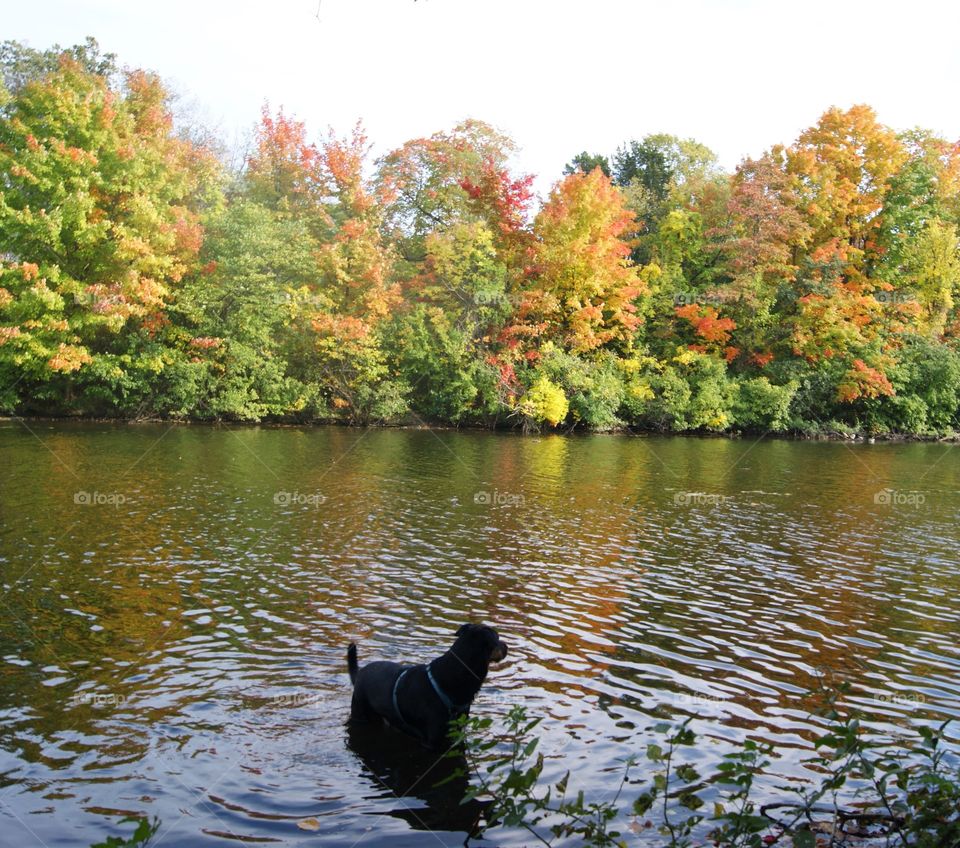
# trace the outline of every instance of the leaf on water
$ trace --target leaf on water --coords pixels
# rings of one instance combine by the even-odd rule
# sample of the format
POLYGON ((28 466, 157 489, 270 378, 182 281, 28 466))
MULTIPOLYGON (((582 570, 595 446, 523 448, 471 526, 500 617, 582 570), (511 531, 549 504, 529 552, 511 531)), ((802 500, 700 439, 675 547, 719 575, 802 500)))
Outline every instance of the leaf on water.
POLYGON ((320 824, 319 820, 313 817, 312 817, 297 821, 297 827, 302 830, 313 832, 320 831, 320 824))

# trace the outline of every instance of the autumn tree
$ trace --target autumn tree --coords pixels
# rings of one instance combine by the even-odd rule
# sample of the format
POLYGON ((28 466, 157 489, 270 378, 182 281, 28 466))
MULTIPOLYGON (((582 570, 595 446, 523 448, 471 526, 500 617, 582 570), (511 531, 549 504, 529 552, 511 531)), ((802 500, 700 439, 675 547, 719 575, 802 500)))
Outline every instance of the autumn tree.
MULTIPOLYGON (((252 279, 263 279, 258 296, 243 295, 240 299, 255 311, 266 308, 273 297, 274 307, 253 329, 253 348, 271 352, 266 361, 282 362, 282 372, 295 394, 292 411, 357 421, 392 417, 405 409, 401 384, 391 379, 381 343, 381 329, 400 301, 399 288, 394 278, 395 251, 382 235, 383 216, 390 190, 385 184, 373 184, 363 172, 370 144, 359 126, 345 139, 331 133, 320 144, 309 140, 305 124, 279 111, 274 114, 265 107, 258 127, 256 149, 249 158, 243 182, 244 214, 264 240, 259 252, 247 250, 242 242, 224 241, 223 248, 231 251, 229 267, 215 253, 210 256, 212 271, 207 283, 215 285, 236 305, 239 282, 249 294, 252 279), (283 233, 290 240, 288 256, 277 256, 270 248, 283 233), (261 338, 264 326, 272 328, 261 338)), ((238 356, 247 349, 235 347, 238 356)), ((288 385, 279 379, 276 387, 288 385)))
POLYGON ((787 152, 787 171, 796 177, 797 202, 812 232, 811 241, 816 250, 838 257, 843 264, 843 283, 852 288, 871 290, 873 270, 878 258, 878 241, 883 223, 881 215, 890 183, 907 158, 906 149, 893 131, 879 123, 871 107, 856 105, 845 111, 835 108, 828 110, 816 125, 803 132, 787 152))
POLYGON ((245 197, 270 209, 308 223, 317 237, 326 234, 331 223, 324 204, 329 191, 323 166, 323 157, 319 148, 307 139, 305 125, 284 113, 282 108, 273 115, 268 106, 264 104, 255 137, 255 150, 248 159, 244 176, 245 197))
POLYGON ((379 162, 378 179, 381 190, 393 196, 386 210, 385 224, 405 260, 415 263, 425 260, 424 241, 427 235, 475 218, 479 211, 496 234, 502 225, 508 230, 515 229, 515 216, 523 212, 514 208, 529 201, 529 180, 509 178, 508 163, 516 148, 514 142, 484 122, 470 120, 457 125, 453 130, 410 141, 386 156, 379 162), (507 213, 507 220, 497 220, 498 208, 507 213))
POLYGON ((449 131, 409 142, 380 161, 379 185, 395 195, 387 206, 386 225, 402 259, 398 267, 408 303, 403 325, 393 334, 399 367, 410 383, 425 387, 419 407, 431 419, 441 415, 454 420, 476 416, 489 420, 508 408, 510 398, 518 389, 511 364, 500 355, 498 337, 533 272, 533 237, 529 222, 532 177, 512 174, 508 162, 515 149, 513 142, 483 122, 467 121, 449 131), (457 408, 456 415, 441 411, 457 408))
POLYGON ((55 69, 47 71, 48 59, 36 63, 36 75, 20 78, 3 107, 0 126, 0 253, 5 257, 0 272, 0 366, 6 382, 18 386, 3 399, 8 408, 27 398, 32 402, 73 405, 75 393, 86 393, 85 408, 128 408, 144 393, 143 381, 163 370, 169 358, 156 340, 166 321, 166 307, 185 274, 193 267, 203 239, 199 210, 218 202, 217 165, 209 154, 175 137, 165 91, 156 77, 141 71, 127 71, 119 87, 91 68, 91 52, 60 55, 55 69))
POLYGON ((784 337, 779 314, 784 296, 789 300, 799 270, 797 260, 813 234, 799 209, 794 177, 787 173, 783 147, 776 147, 757 159, 743 160, 731 180, 731 191, 727 206, 728 218, 715 232, 721 252, 722 270, 725 278, 714 290, 717 299, 739 327, 737 338, 739 350, 748 365, 762 368, 776 356, 784 354, 784 337))
POLYGON ((315 287, 316 307, 304 312, 314 336, 315 358, 308 365, 338 414, 356 421, 388 419, 405 411, 405 385, 391 378, 381 339, 381 329, 400 301, 400 286, 394 279, 395 250, 382 237, 381 228, 387 200, 391 199, 391 188, 366 181, 363 164, 370 148, 365 134, 358 125, 348 139, 330 135, 322 147, 322 174, 330 189, 329 206, 335 233, 318 249, 318 275, 315 287))
POLYGON ((844 404, 894 393, 885 373, 892 363, 879 339, 883 327, 884 305, 874 294, 890 287, 876 273, 884 251, 880 243, 884 227, 883 209, 891 183, 908 156, 895 132, 879 123, 872 108, 856 105, 845 111, 832 107, 784 153, 793 201, 805 228, 802 250, 797 251, 797 270, 792 287, 793 299, 786 311, 792 353, 831 377, 835 384, 834 400, 844 404))
POLYGON ((622 194, 598 168, 588 174, 578 172, 567 176, 556 185, 533 224, 536 237, 536 276, 520 307, 518 324, 512 331, 513 336, 555 340, 576 353, 585 353, 611 343, 628 349, 641 322, 638 300, 647 290, 647 283, 640 271, 629 260, 629 239, 636 227, 634 215, 626 206, 622 194))

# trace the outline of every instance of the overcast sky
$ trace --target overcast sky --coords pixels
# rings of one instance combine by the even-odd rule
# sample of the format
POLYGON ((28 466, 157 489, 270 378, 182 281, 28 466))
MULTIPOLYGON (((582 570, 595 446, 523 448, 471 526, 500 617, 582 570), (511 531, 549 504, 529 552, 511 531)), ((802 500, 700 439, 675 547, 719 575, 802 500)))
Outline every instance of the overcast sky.
POLYGON ((265 100, 301 118, 317 135, 329 125, 343 133, 362 118, 379 154, 408 139, 449 127, 464 117, 482 118, 507 132, 521 145, 518 167, 538 175, 537 185, 543 192, 578 151, 612 152, 622 141, 658 131, 693 137, 714 149, 728 168, 778 142, 789 142, 831 105, 872 104, 883 121, 899 129, 919 125, 959 138, 960 4, 953 2, 879 2, 740 0, 662 0, 658 2, 535 0, 284 0, 249 2, 210 0, 33 0, 4 4, 2 37, 27 41, 31 46, 68 45, 93 35, 124 64, 152 69, 200 103, 204 117, 232 141, 254 123, 265 100))

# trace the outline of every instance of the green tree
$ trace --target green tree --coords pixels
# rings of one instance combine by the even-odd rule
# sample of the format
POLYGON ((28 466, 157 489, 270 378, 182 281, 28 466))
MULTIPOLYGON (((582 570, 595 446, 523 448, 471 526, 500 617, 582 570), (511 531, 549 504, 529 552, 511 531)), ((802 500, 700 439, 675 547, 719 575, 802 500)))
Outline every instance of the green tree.
POLYGON ((218 166, 210 154, 174 136, 166 92, 156 77, 141 71, 127 71, 120 87, 86 67, 92 59, 83 63, 68 52, 60 56, 56 69, 44 72, 46 57, 37 65, 35 77, 25 74, 0 115, 0 254, 4 254, 0 280, 0 374, 9 387, 3 400, 8 409, 21 405, 93 411, 126 410, 142 403, 149 377, 164 369, 156 344, 167 321, 165 310, 184 276, 194 267, 203 237, 199 211, 219 203, 218 166))
POLYGON ((922 311, 914 323, 916 329, 934 336, 943 335, 948 319, 955 312, 955 296, 960 289, 960 242, 956 226, 932 217, 914 237, 903 252, 904 266, 904 281, 916 292, 922 311))
POLYGON ((65 48, 55 45, 46 50, 39 51, 16 41, 8 40, 0 44, 0 72, 3 86, 9 95, 19 94, 28 83, 40 80, 59 69, 64 59, 71 59, 88 73, 110 80, 118 73, 115 54, 102 52, 97 41, 89 36, 83 44, 65 48))
POLYGON ((566 175, 572 174, 577 172, 588 173, 598 167, 608 178, 612 176, 612 170, 608 157, 601 154, 591 154, 586 151, 583 151, 575 156, 563 169, 563 173, 566 175))
POLYGON ((225 210, 207 219, 207 237, 202 253, 203 267, 186 280, 175 306, 178 342, 187 354, 187 363, 178 367, 179 382, 170 386, 171 411, 202 417, 252 419, 289 414, 326 414, 312 387, 295 378, 289 361, 301 354, 302 340, 292 327, 298 316, 312 308, 312 284, 316 277, 315 243, 303 222, 282 216, 260 204, 238 199, 225 210))

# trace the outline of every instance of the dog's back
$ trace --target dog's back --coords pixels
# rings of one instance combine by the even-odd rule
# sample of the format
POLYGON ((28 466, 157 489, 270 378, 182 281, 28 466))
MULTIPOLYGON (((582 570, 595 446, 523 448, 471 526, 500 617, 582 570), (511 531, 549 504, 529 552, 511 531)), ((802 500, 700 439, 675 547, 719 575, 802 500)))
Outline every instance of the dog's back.
POLYGON ((401 728, 404 723, 395 704, 395 688, 397 680, 408 666, 388 661, 376 661, 365 664, 361 670, 359 666, 356 644, 350 643, 347 653, 348 670, 354 689, 351 704, 351 721, 364 722, 376 719, 384 719, 401 728))

